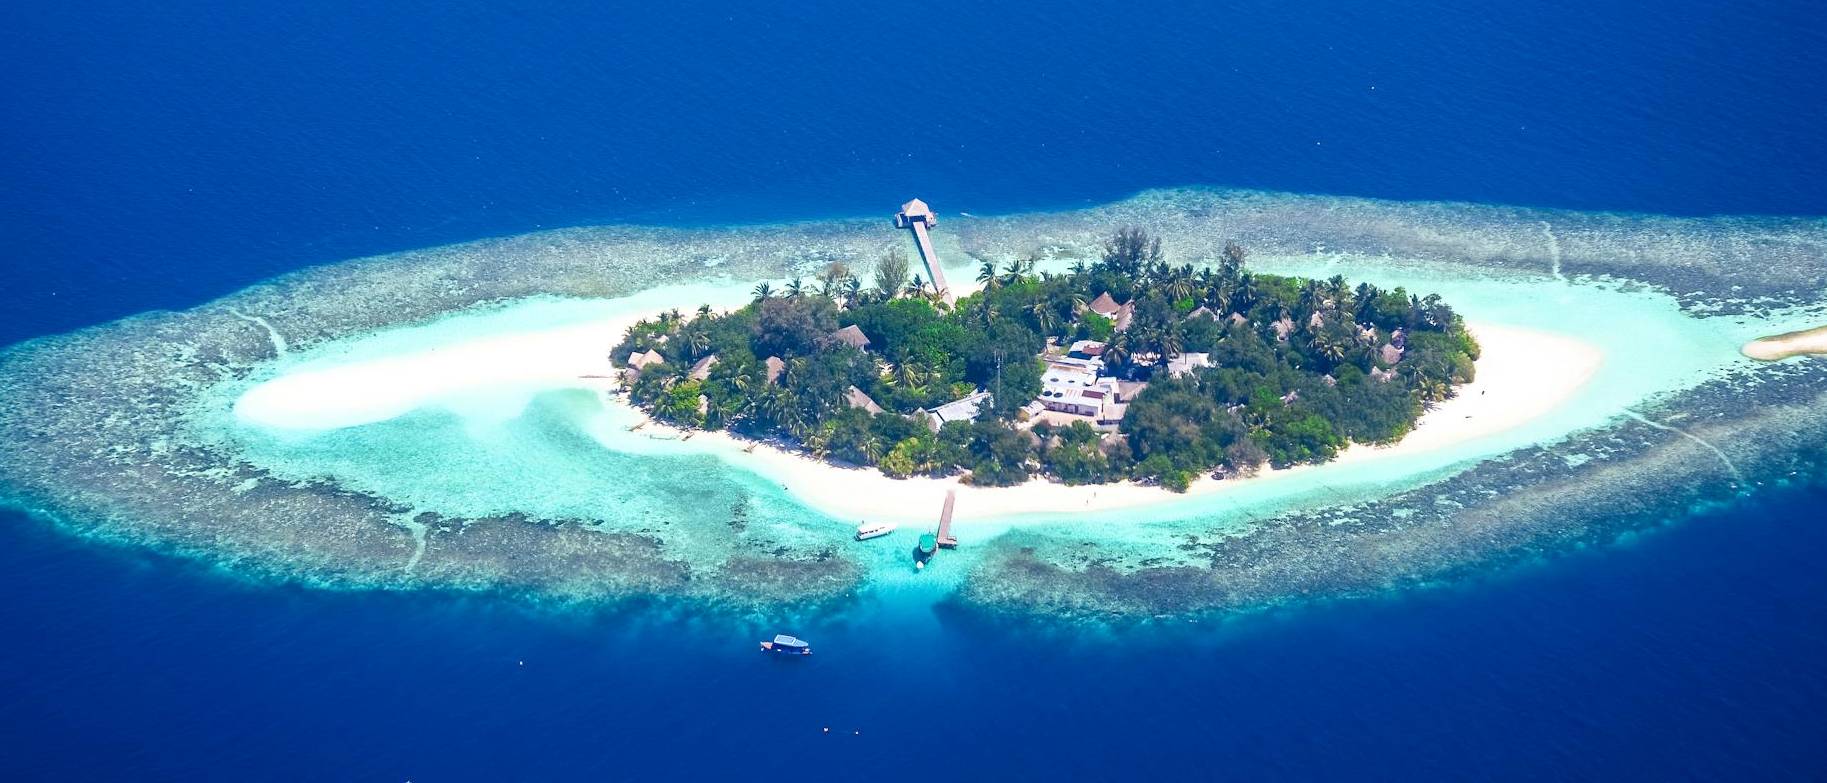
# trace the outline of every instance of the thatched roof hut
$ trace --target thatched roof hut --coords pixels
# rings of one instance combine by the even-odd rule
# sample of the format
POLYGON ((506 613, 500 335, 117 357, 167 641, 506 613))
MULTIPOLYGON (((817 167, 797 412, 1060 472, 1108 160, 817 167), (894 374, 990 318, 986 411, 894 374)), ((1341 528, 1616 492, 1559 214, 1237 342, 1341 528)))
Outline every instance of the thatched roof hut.
POLYGON ((883 412, 882 408, 855 385, 848 387, 845 398, 850 407, 863 409, 871 414, 878 414, 883 412))
POLYGON ((1103 292, 1087 305, 1087 309, 1107 318, 1114 318, 1119 310, 1119 305, 1107 292, 1103 292))
POLYGON ((707 380, 712 369, 718 363, 718 357, 713 354, 702 358, 693 364, 688 373, 688 377, 693 380, 707 380))
POLYGON ((638 352, 631 354, 626 365, 631 369, 640 370, 650 365, 664 363, 664 357, 656 351, 650 350, 643 352, 638 352))
POLYGON ((838 330, 829 336, 834 339, 861 350, 866 349, 870 342, 866 335, 855 325, 850 325, 838 330))

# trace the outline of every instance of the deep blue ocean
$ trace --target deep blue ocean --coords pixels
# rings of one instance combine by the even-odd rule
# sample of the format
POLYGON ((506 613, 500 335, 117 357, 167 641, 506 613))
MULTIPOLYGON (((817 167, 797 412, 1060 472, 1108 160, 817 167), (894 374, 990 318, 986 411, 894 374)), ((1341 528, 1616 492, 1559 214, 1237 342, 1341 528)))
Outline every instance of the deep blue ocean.
MULTIPOLYGON (((881 214, 917 194, 945 211, 992 213, 1098 203, 1154 186, 1210 184, 1332 194, 1683 214, 1827 214, 1827 8, 1805 0, 1248 2, 603 4, 103 2, 0 3, 0 344, 154 309, 191 306, 281 272, 351 257, 557 226, 618 221, 695 224, 881 214)), ((186 562, 77 542, 10 512, 0 524, 0 780, 252 780, 1064 778, 1821 779, 1827 772, 1827 493, 1798 489, 1674 524, 1636 542, 1433 591, 1272 613, 1225 624, 1094 641, 978 623, 924 608, 877 606, 802 629, 821 653, 803 662, 755 655, 756 624, 541 612, 486 596, 337 594, 257 585, 186 562)))

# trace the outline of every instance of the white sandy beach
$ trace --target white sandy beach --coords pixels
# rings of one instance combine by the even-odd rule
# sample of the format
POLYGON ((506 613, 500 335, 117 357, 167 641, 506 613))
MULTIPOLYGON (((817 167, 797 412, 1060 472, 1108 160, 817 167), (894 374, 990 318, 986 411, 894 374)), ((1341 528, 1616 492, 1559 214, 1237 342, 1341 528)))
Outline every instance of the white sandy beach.
POLYGON ((608 448, 708 453, 776 483, 812 507, 841 519, 930 520, 946 490, 957 490, 961 507, 973 518, 1123 509, 1230 491, 1258 483, 1293 479, 1304 472, 1426 454, 1519 428, 1564 403, 1589 382, 1605 358, 1598 348, 1565 335, 1476 321, 1469 326, 1483 348, 1476 382, 1462 387, 1457 396, 1426 413, 1414 431, 1397 444, 1381 447, 1353 446, 1332 463, 1221 481, 1202 477, 1185 495, 1130 483, 1072 487, 1041 480, 1010 488, 973 488, 954 479, 893 479, 871 469, 840 467, 720 432, 687 433, 649 421, 620 395, 606 352, 635 320, 686 301, 651 302, 645 295, 637 307, 618 307, 602 317, 518 331, 482 330, 473 338, 429 342, 421 348, 313 368, 307 365, 251 389, 235 405, 239 420, 272 430, 310 432, 382 421, 421 407, 443 407, 479 425, 513 418, 536 393, 573 387, 600 392, 616 426, 592 434, 608 448))

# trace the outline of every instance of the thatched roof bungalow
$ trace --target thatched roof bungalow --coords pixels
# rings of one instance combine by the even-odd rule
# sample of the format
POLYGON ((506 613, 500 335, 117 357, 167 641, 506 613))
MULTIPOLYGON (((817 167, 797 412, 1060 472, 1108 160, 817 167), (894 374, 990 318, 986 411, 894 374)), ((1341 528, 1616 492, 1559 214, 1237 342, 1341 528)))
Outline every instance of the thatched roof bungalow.
POLYGON ((850 407, 863 409, 872 415, 882 413, 883 409, 865 393, 857 387, 853 385, 847 389, 845 400, 850 407))
POLYGON ((855 325, 850 325, 838 330, 830 335, 831 338, 844 343, 860 350, 866 349, 870 342, 866 335, 855 325))
POLYGON ((1103 292, 1087 305, 1087 309, 1101 316, 1114 319, 1120 308, 1119 304, 1112 298, 1108 292, 1103 292))
POLYGON ((693 364, 688 373, 688 377, 692 380, 702 381, 708 379, 712 369, 718 363, 718 357, 714 354, 702 358, 693 364))
POLYGON ((650 365, 664 363, 665 358, 656 351, 651 349, 644 352, 638 352, 631 354, 626 364, 630 369, 641 370, 650 365))

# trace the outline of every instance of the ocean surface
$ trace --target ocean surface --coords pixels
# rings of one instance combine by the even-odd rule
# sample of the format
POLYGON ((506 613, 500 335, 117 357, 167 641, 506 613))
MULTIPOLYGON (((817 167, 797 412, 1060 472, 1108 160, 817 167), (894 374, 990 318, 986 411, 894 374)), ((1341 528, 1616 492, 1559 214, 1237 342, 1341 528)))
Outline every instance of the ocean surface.
MULTIPOLYGON (((884 6, 823 2, 692 5, 385 3, 20 2, 0 9, 0 344, 160 308, 188 307, 285 271, 357 256, 551 227, 608 222, 705 224, 881 214, 917 194, 945 212, 1000 213, 1105 202, 1147 187, 1207 184, 1346 195, 1680 214, 1826 214, 1827 10, 1803 1, 1289 4, 1263 2, 884 6)), ((724 779, 760 775, 829 779, 1415 778, 1800 779, 1827 777, 1827 493, 1789 489, 1671 524, 1634 542, 1440 589, 1116 636, 989 624, 880 601, 799 629, 820 651, 803 662, 761 658, 751 646, 772 624, 659 615, 553 612, 490 596, 334 593, 260 585, 186 561, 72 540, 15 513, 0 516, 0 779, 724 779)))

